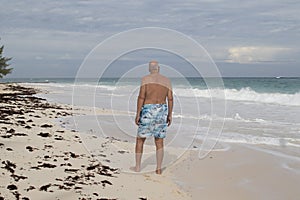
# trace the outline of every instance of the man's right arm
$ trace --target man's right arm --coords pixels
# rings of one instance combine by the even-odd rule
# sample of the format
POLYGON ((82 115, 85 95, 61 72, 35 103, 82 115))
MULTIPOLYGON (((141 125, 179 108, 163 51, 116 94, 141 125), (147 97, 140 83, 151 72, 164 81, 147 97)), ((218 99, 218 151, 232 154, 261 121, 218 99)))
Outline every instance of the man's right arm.
POLYGON ((140 114, 141 110, 145 100, 146 94, 146 90, 145 85, 143 80, 142 83, 140 87, 139 95, 137 101, 137 108, 135 122, 137 126, 139 124, 140 114))

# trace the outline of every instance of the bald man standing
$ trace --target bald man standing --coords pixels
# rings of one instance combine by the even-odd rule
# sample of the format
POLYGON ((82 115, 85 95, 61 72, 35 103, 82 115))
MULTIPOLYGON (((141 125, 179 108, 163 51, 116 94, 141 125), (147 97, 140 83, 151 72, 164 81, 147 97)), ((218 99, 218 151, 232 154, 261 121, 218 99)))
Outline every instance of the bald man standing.
POLYGON ((131 169, 139 173, 141 166, 141 161, 145 139, 153 135, 155 139, 156 149, 156 158, 157 162, 156 173, 161 175, 162 171, 161 167, 163 159, 164 151, 164 145, 163 143, 166 136, 166 132, 167 126, 170 126, 172 121, 173 97, 171 83, 169 79, 159 73, 160 67, 157 61, 149 61, 149 70, 150 74, 142 78, 142 81, 137 102, 137 111, 136 115, 135 122, 138 127, 135 152, 136 154, 136 165, 131 169), (167 99, 168 105, 166 102, 167 99))

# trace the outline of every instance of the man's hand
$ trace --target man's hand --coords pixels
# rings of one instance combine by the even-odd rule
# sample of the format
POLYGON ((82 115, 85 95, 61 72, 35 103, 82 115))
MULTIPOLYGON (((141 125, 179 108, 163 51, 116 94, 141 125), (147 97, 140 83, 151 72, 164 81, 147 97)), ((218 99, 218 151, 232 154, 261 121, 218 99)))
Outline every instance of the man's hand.
POLYGON ((170 126, 172 122, 172 117, 173 116, 169 115, 168 114, 167 121, 168 126, 170 126))
POLYGON ((136 115, 135 122, 136 125, 139 125, 140 116, 138 115, 136 115))

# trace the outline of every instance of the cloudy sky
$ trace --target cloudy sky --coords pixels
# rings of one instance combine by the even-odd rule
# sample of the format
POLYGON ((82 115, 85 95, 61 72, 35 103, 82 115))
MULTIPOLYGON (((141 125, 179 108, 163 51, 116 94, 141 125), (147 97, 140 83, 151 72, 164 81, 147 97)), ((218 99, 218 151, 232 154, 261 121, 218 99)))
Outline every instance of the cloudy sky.
MULTIPOLYGON (((121 1, 107 0, 66 0, 62 1, 56 0, 0 0, 1 7, 0 16, 0 43, 5 45, 5 56, 12 57, 11 65, 14 69, 13 73, 6 77, 74 77, 83 60, 94 47, 107 38, 120 32, 135 28, 148 27, 161 27, 176 30, 194 39, 205 48, 214 60, 223 76, 300 76, 300 0, 254 0, 250 1, 242 0, 157 0, 148 1, 134 0, 121 1)), ((148 62, 148 57, 139 56, 135 58, 131 54, 130 58, 122 60, 132 66, 148 62)))

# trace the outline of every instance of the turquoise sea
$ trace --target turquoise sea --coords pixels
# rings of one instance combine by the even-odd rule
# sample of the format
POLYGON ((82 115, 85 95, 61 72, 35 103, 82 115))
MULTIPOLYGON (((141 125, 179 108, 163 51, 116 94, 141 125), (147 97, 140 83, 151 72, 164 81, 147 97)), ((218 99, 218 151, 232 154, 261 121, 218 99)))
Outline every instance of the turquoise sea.
MULTIPOLYGON (((300 158, 300 78, 275 77, 271 78, 222 78, 223 85, 219 84, 220 79, 212 78, 203 79, 190 77, 191 78, 171 78, 175 100, 173 116, 174 120, 173 124, 168 130, 169 135, 166 141, 166 145, 177 145, 188 148, 193 140, 209 140, 228 145, 233 144, 247 145, 264 150, 272 150, 275 154, 289 156, 296 158, 300 158)), ((49 101, 114 111, 112 115, 82 116, 73 120, 69 120, 70 126, 74 126, 81 131, 91 131, 107 136, 123 137, 134 142, 136 128, 134 121, 136 106, 136 98, 138 94, 140 79, 132 78, 119 78, 83 79, 77 80, 73 78, 34 78, 30 79, 1 79, 2 82, 21 82, 29 86, 39 87, 50 92, 46 94, 38 94, 49 101)))
MULTIPOLYGON (((300 92, 300 77, 245 77, 223 77, 222 80, 226 89, 235 89, 239 90, 244 88, 248 88, 256 92, 261 93, 271 93, 294 94, 300 92)), ((5 78, 0 80, 0 82, 15 82, 38 83, 51 83, 72 84, 77 80, 74 78, 5 78)), ((173 85, 179 85, 187 80, 193 87, 201 89, 207 88, 204 78, 194 77, 189 77, 187 78, 172 78, 173 85)), ((110 85, 114 84, 118 82, 119 78, 103 78, 99 79, 93 78, 82 79, 76 81, 78 82, 85 83, 90 83, 94 84, 99 82, 110 85)), ((139 83, 140 80, 135 78, 126 78, 123 82, 128 81, 126 82, 130 84, 139 83)), ((217 78, 207 78, 212 81, 217 78)))

